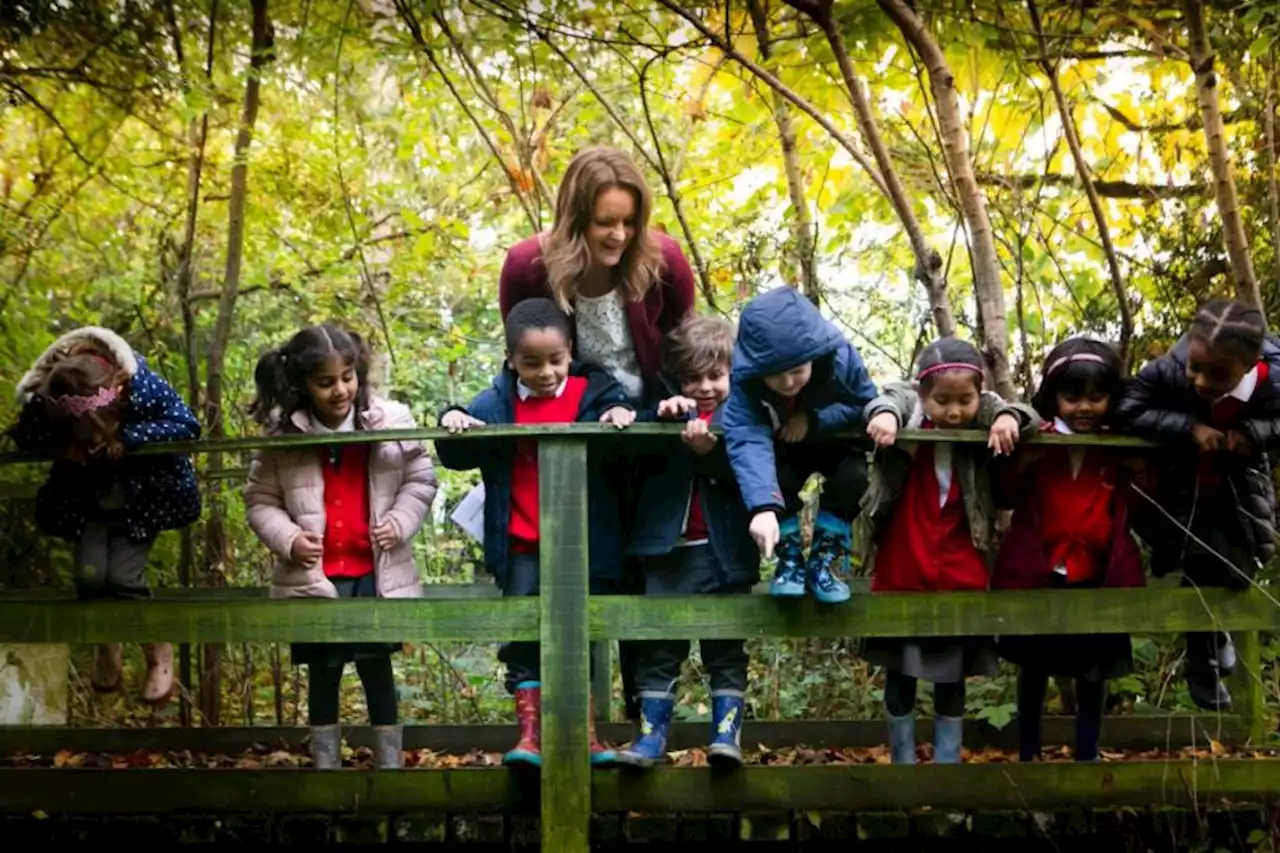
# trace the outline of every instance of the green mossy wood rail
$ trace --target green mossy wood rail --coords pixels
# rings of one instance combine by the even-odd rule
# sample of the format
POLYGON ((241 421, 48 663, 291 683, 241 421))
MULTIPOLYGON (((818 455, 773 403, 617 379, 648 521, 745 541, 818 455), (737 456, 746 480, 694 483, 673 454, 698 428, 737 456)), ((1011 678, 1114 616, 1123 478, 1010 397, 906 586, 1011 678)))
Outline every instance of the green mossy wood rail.
MULTIPOLYGON (((683 428, 680 424, 640 423, 621 430, 611 426, 590 424, 538 425, 499 425, 479 427, 455 435, 439 428, 426 428, 322 434, 274 436, 250 436, 225 439, 151 444, 129 451, 134 454, 149 455, 179 452, 202 454, 211 452, 232 453, 260 449, 374 443, 386 441, 429 441, 443 438, 456 439, 475 439, 513 437, 560 437, 567 438, 640 436, 654 438, 677 438, 683 428)), ((1145 439, 1129 436, 1078 436, 1039 433, 1026 441, 1043 445, 1098 446, 1115 448, 1156 449, 1166 446, 1145 439)), ((902 430, 899 434, 899 442, 987 443, 987 433, 973 430, 940 431, 934 430, 902 430)), ((43 461, 41 457, 23 453, 0 453, 0 466, 43 461)), ((864 434, 848 433, 845 437, 866 438, 864 434)), ((712 431, 722 434, 718 427, 712 431)))
MULTIPOLYGON (((193 770, 121 771, 12 769, 0 771, 0 811, 174 811, 216 803, 225 810, 477 810, 540 806, 544 850, 587 853, 590 812, 785 809, 1014 808, 1202 803, 1217 799, 1269 801, 1280 788, 1280 760, 1249 761, 903 767, 861 766, 750 767, 725 777, 694 769, 665 769, 643 778, 588 769, 589 639, 727 638, 745 636, 923 636, 1099 632, 1159 633, 1227 628, 1242 632, 1236 722, 1248 738, 1260 742, 1264 728, 1257 630, 1280 630, 1280 608, 1262 591, 1129 590, 861 595, 838 607, 774 600, 765 595, 654 598, 588 596, 587 525, 587 440, 672 440, 681 426, 642 424, 623 432, 597 425, 478 428, 461 438, 539 438, 541 507, 541 597, 518 599, 442 594, 415 601, 275 601, 236 596, 162 596, 150 602, 56 600, 42 595, 0 597, 0 641, 89 643, 106 641, 239 642, 366 640, 540 640, 543 694, 543 772, 536 783, 503 771, 475 769, 368 772, 193 770)), ((442 430, 418 429, 319 436, 260 437, 149 446, 142 453, 224 451, 443 438, 442 430)), ((1040 434, 1031 443, 1122 448, 1144 453, 1160 446, 1132 437, 1084 437, 1040 434)), ((984 432, 903 431, 899 441, 986 442, 984 432)), ((4 453, 0 465, 33 460, 4 453)))
MULTIPOLYGON (((941 636, 1102 632, 1162 633, 1215 630, 1280 630, 1280 609, 1262 592, 1217 590, 1100 589, 1046 592, 1022 591, 855 595, 849 602, 832 608, 809 601, 781 602, 761 594, 715 597, 594 596, 588 599, 586 628, 590 639, 730 638, 744 635, 759 637, 941 636)), ((76 601, 33 597, 28 599, 0 597, 0 642, 18 643, 135 641, 206 642, 287 642, 434 640, 539 640, 539 599, 465 598, 358 601, 241 599, 232 597, 162 598, 151 601, 76 601)))
MULTIPOLYGON (((543 851, 587 850, 585 844, 549 846, 548 833, 571 828, 585 833, 590 812, 678 813, 801 810, 898 810, 927 804, 936 810, 1052 809, 1056 807, 1113 808, 1161 805, 1204 808, 1239 803, 1273 804, 1280 789, 1280 759, 1202 761, 1181 760, 1092 764, 1057 763, 952 765, 948 766, 838 765, 791 767, 750 766, 729 775, 695 768, 658 768, 644 775, 606 769, 585 773, 572 827, 547 827, 546 782, 543 786, 543 851)), ((225 812, 345 812, 382 813, 535 811, 538 804, 537 781, 502 769, 372 771, 256 770, 50 770, 0 769, 0 812, 12 814, 48 813, 151 814, 190 811, 196 803, 225 812)))

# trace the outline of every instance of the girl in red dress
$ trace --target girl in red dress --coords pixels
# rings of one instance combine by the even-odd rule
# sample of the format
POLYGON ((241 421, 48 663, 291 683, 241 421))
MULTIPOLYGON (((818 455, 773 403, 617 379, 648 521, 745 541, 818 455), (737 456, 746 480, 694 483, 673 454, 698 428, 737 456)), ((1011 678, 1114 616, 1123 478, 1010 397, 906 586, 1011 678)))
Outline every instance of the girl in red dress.
MULTIPOLYGON (((860 540, 871 543, 873 551, 863 563, 873 568, 873 592, 986 590, 996 508, 988 472, 988 448, 998 456, 1012 453, 1021 435, 1037 431, 1041 422, 1034 410, 983 391, 984 362, 976 347, 954 338, 944 338, 928 346, 919 357, 915 383, 891 383, 867 406, 868 432, 879 450, 860 518, 872 526, 860 540), (899 428, 948 430, 979 429, 990 431, 987 448, 968 443, 920 442, 904 448, 895 446, 899 428)), ((918 679, 934 682, 935 719, 934 753, 937 764, 960 762, 966 676, 995 674, 997 663, 989 637, 875 638, 864 643, 864 657, 887 670, 885 700, 893 763, 916 762, 914 709, 918 679)))
MULTIPOLYGON (((1011 488, 1014 512, 993 572, 993 589, 1065 589, 1142 586, 1144 579, 1140 554, 1128 528, 1126 476, 1120 459, 1106 448, 1053 446, 1025 453, 1011 488)), ((1002 656, 1019 665, 1018 710, 1021 761, 1032 761, 1041 755, 1041 718, 1050 675, 1074 678, 1077 703, 1075 756, 1078 761, 1096 761, 1108 680, 1128 673, 1133 666, 1128 634, 1070 635, 1001 637, 998 648, 1002 656)), ((1109 344, 1084 338, 1071 338, 1049 353, 1033 403, 1045 422, 1042 431, 1061 434, 1094 434, 1106 431, 1122 386, 1120 355, 1109 344)))

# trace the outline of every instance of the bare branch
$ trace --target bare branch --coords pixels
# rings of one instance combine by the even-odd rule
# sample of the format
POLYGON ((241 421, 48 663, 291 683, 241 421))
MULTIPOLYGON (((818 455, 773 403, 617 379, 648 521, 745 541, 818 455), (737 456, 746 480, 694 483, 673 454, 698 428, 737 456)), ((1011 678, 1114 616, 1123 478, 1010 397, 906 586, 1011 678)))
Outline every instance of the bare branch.
POLYGON ((503 157, 496 143, 462 96, 440 63, 425 38, 420 25, 409 6, 407 0, 395 0, 395 6, 415 42, 430 64, 440 76, 453 97, 475 128, 494 158, 502 168, 512 190, 525 213, 531 229, 535 231, 541 231, 538 217, 520 187, 510 166, 503 157))
MULTIPOLYGON (((1037 36, 1040 52, 1039 62, 1053 94, 1067 143, 1075 165, 1077 176, 1085 191, 1098 231, 1109 273, 1110 280, 1120 314, 1121 334, 1119 345, 1122 363, 1128 364, 1128 350, 1133 331, 1133 317, 1126 293, 1123 277, 1104 211, 1081 146, 1073 113, 1059 83, 1056 64, 1050 60, 1039 12, 1034 0, 1026 0, 1028 12, 1037 36)), ((1017 259, 1021 266, 1020 253, 1017 259)))

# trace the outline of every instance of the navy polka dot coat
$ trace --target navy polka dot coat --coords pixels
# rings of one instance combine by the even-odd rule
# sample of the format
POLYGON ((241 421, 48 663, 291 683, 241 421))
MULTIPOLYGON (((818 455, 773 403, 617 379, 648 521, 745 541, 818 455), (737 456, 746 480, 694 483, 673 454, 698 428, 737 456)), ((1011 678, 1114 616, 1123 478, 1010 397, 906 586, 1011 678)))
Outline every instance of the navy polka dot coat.
POLYGON ((191 458, 186 454, 154 455, 131 455, 126 451, 158 442, 197 440, 202 432, 197 419, 176 391, 117 335, 105 329, 86 327, 66 334, 48 349, 18 386, 19 400, 24 404, 17 423, 10 433, 20 449, 56 458, 64 448, 55 447, 45 401, 39 397, 38 388, 44 377, 71 345, 88 340, 100 345, 101 351, 132 375, 128 386, 129 402, 121 437, 127 454, 119 460, 96 459, 84 464, 57 458, 37 495, 36 521, 46 533, 73 541, 80 539, 87 521, 99 513, 98 506, 118 479, 125 492, 124 523, 131 541, 151 541, 160 531, 181 528, 199 519, 201 512, 201 499, 191 458))

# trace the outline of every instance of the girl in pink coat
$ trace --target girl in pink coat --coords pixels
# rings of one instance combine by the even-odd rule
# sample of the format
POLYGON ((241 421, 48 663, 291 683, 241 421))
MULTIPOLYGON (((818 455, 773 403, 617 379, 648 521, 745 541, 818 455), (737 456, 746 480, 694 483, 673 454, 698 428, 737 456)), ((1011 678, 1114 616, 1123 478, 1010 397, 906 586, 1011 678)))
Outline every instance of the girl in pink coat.
MULTIPOLYGON (((421 442, 387 442, 255 451, 245 494, 248 524, 276 558, 271 587, 272 598, 408 598, 422 595, 411 543, 426 517, 438 486, 429 456, 421 442)), ((250 412, 269 434, 318 434, 415 427, 406 406, 371 395, 366 387, 369 353, 359 336, 328 324, 304 328, 282 347, 263 356, 254 370, 258 393, 250 412)), ((294 643, 292 649, 293 662, 308 664, 308 713, 313 764, 318 768, 340 767, 339 690, 345 663, 355 660, 375 733, 375 756, 377 768, 402 767, 402 738, 391 658, 399 643, 294 643)))

